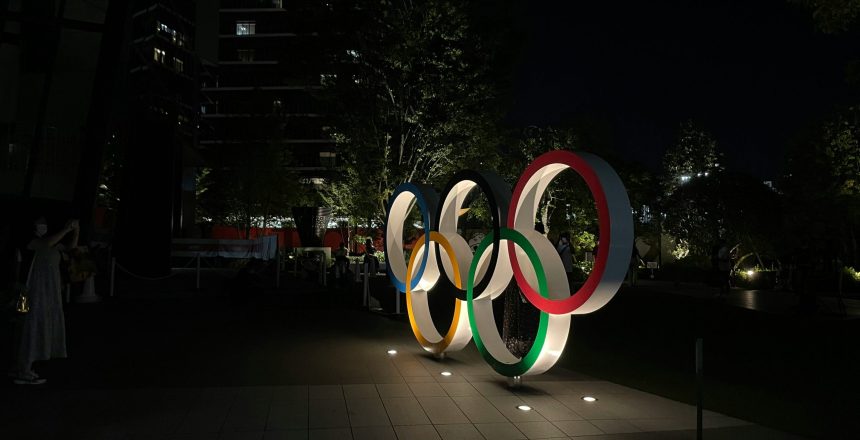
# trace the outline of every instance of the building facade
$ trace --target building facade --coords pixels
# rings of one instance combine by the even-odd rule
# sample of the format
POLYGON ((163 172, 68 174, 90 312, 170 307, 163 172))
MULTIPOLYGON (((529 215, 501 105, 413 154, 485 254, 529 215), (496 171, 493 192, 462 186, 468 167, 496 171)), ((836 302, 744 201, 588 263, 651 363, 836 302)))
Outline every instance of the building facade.
POLYGON ((318 183, 335 164, 336 154, 333 141, 327 133, 326 107, 321 97, 331 48, 326 19, 329 9, 326 2, 274 0, 221 0, 219 12, 219 42, 217 71, 213 82, 202 88, 212 101, 201 107, 202 118, 210 123, 214 129, 212 137, 201 141, 201 146, 211 166, 228 167, 235 156, 266 147, 275 148, 280 152, 280 165, 286 170, 297 172, 306 183, 318 183))

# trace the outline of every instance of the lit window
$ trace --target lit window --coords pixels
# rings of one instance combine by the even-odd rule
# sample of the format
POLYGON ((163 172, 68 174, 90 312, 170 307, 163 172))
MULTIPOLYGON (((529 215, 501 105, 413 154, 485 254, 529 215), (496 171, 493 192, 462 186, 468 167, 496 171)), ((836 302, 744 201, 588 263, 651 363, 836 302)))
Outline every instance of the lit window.
POLYGON ((254 61, 255 55, 255 49, 237 49, 237 57, 239 61, 250 62, 254 61))
POLYGON ((154 61, 164 64, 166 56, 166 52, 163 50, 158 48, 154 48, 154 61))
POLYGON ((159 31, 164 32, 171 35, 175 33, 175 31, 165 24, 160 22, 161 21, 157 21, 156 24, 156 30, 159 31))
POLYGON ((254 35, 256 32, 256 21, 236 21, 236 35, 254 35))
POLYGON ((178 58, 174 57, 173 62, 174 60, 174 69, 178 72, 184 72, 184 61, 183 61, 178 58))

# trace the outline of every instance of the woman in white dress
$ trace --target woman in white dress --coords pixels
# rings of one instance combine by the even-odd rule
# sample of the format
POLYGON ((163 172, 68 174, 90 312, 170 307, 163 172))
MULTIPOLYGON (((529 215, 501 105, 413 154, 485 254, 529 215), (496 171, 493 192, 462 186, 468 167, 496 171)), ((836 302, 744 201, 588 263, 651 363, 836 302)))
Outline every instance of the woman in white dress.
POLYGON ((60 271, 61 252, 66 247, 60 242, 72 232, 70 248, 77 247, 79 228, 77 220, 70 220, 63 229, 49 236, 47 222, 43 216, 34 222, 34 236, 27 245, 29 258, 24 258, 22 262, 23 269, 27 271, 28 299, 30 311, 22 316, 16 330, 16 344, 13 363, 10 373, 14 383, 24 385, 36 385, 46 383, 45 379, 39 377, 32 369, 32 362, 66 357, 65 329, 61 291, 62 287, 60 271))

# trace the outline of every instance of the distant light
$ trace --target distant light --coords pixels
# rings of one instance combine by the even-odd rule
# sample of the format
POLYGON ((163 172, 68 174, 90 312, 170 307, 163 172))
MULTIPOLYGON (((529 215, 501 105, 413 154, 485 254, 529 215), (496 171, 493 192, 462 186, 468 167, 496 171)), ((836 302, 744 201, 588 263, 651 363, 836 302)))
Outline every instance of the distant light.
POLYGON ((752 270, 748 270, 747 269, 746 274, 748 277, 751 277, 756 273, 752 270))
POLYGON ((586 402, 594 402, 598 400, 594 397, 590 396, 585 396, 581 398, 583 399, 582 400, 586 402))
POLYGON ((679 177, 679 180, 682 182, 686 182, 690 180, 691 178, 691 176, 687 175, 683 175, 679 177))
POLYGON ((704 172, 704 176, 706 176, 706 178, 709 174, 709 172, 704 172))
POLYGON ((440 374, 443 376, 450 376, 453 374, 449 371, 442 371, 440 374))
POLYGON ((517 408, 518 409, 522 411, 531 411, 532 409, 533 408, 527 405, 518 405, 517 408))
POLYGON ((397 354, 397 350, 393 349, 391 349, 386 352, 390 355, 395 355, 397 354))

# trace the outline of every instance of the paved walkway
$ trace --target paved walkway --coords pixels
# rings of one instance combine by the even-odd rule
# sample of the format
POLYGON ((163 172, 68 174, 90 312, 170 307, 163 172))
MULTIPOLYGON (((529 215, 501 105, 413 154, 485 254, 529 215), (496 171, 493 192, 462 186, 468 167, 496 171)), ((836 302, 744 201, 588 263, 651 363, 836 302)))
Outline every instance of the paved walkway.
MULTIPOLYGON (((93 306, 72 306, 69 311, 70 360, 49 362, 39 369, 51 382, 45 387, 5 387, 0 390, 0 439, 23 439, 479 439, 570 438, 613 439, 695 439, 695 407, 556 367, 546 375, 525 378, 522 388, 512 389, 483 362, 473 345, 440 361, 421 351, 406 322, 320 300, 331 292, 292 293, 275 297, 260 297, 248 304, 223 301, 121 301, 93 306), (516 409, 524 403, 534 408, 529 412, 516 409), (598 401, 585 403, 583 396, 594 396, 598 401)), ((705 439, 796 438, 788 435, 710 411, 704 411, 705 439)))
MULTIPOLYGON (((798 297, 794 292, 770 290, 755 290, 734 288, 722 300, 725 304, 750 310, 772 314, 792 315, 798 313, 798 297)), ((663 281, 640 280, 636 287, 667 293, 677 294, 700 299, 716 299, 717 288, 699 283, 675 283, 663 281)), ((839 298, 835 296, 822 296, 816 298, 818 309, 816 313, 820 315, 835 318, 860 318, 860 300, 853 298, 839 298)))

